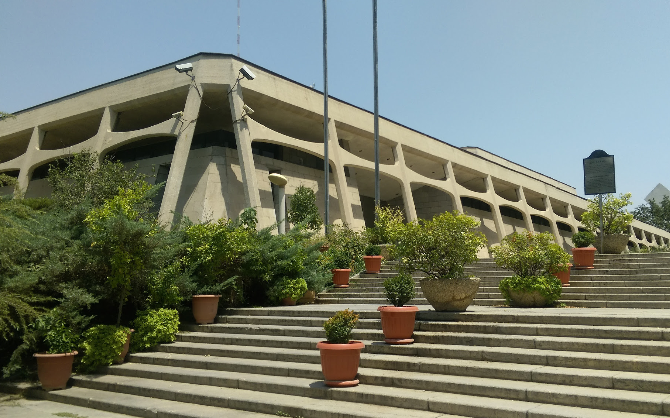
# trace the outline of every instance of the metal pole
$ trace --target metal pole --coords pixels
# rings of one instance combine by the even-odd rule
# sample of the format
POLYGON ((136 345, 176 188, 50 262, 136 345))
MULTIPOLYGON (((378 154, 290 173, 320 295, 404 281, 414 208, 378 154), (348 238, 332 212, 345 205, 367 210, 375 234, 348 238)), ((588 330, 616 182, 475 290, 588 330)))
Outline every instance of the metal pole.
POLYGON ((604 252, 604 236, 603 215, 603 199, 602 194, 599 194, 599 199, 600 219, 600 230, 601 240, 600 253, 603 254, 604 252))
POLYGON ((328 141, 328 86, 327 63, 327 0, 323 0, 323 60, 324 82, 324 163, 324 194, 325 198, 324 203, 325 206, 324 221, 325 234, 328 232, 329 218, 329 164, 328 141))
POLYGON ((379 114, 378 109, 378 59, 377 36, 377 0, 373 0, 373 54, 374 76, 374 139, 375 161, 375 208, 380 206, 379 158, 379 131, 378 118, 379 114))

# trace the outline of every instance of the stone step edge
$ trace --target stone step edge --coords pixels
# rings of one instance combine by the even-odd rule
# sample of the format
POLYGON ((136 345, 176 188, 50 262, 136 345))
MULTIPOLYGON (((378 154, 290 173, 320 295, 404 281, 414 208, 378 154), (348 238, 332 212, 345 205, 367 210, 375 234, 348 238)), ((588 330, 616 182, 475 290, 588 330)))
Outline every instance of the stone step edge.
MULTIPOLYGON (((522 382, 530 386, 522 390, 534 390, 536 385, 566 386, 574 388, 591 388, 610 391, 623 391, 635 397, 642 396, 646 393, 670 395, 670 376, 628 372, 616 372, 593 369, 581 369, 576 374, 574 369, 546 366, 529 366, 521 367, 515 364, 491 364, 491 362, 480 362, 477 374, 473 370, 475 362, 453 359, 447 359, 399 368, 401 364, 408 365, 409 360, 401 357, 399 362, 395 360, 401 356, 383 355, 370 356, 363 354, 359 371, 362 383, 387 386, 409 379, 420 383, 414 383, 414 389, 424 389, 429 387, 419 382, 451 378, 455 380, 451 384, 468 386, 474 384, 484 387, 517 386, 522 382), (394 364, 390 367, 372 367, 385 361, 394 364), (396 374, 389 380, 379 381, 392 373, 396 374), (471 383, 462 383, 464 379, 471 383)), ((189 354, 167 351, 137 354, 131 356, 129 364, 161 365, 189 369, 203 369, 233 372, 242 365, 242 369, 255 374, 322 379, 319 353, 302 353, 296 354, 275 352, 275 357, 271 359, 241 357, 215 356, 204 354, 189 354)), ((122 366, 112 366, 107 373, 115 374, 122 366)), ((436 390, 442 392, 449 392, 446 390, 436 390)))

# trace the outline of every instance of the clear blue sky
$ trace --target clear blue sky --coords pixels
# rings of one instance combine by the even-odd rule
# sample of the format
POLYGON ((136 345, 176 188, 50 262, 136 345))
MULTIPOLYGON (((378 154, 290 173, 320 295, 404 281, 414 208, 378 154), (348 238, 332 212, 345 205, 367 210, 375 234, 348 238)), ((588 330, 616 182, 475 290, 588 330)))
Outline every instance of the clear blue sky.
MULTIPOLYGON (((523 1, 379 0, 379 37, 380 115, 457 146, 477 146, 575 187, 583 194, 582 159, 598 148, 615 155, 618 192, 632 192, 636 206, 659 182, 670 188, 670 2, 666 0, 587 0, 523 1)), ((236 0, 203 1, 135 0, 0 0, 0 110, 16 111, 201 52, 236 53, 237 17, 236 0)), ((323 89, 321 0, 242 0, 241 57, 299 82, 323 89)), ((328 5, 329 27, 329 91, 332 96, 370 110, 373 106, 372 45, 372 0, 329 0, 328 5)))

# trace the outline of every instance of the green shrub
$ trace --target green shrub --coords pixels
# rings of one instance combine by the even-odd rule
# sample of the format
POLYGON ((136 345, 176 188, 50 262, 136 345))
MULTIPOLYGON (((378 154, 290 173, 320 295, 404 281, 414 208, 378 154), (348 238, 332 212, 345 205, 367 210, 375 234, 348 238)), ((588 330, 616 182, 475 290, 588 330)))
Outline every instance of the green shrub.
POLYGON ((34 326, 36 331, 43 336, 43 340, 47 347, 46 352, 50 354, 67 353, 74 351, 79 346, 80 336, 66 324, 64 320, 56 315, 50 314, 46 314, 36 319, 34 326))
POLYGON ((367 244, 366 240, 363 234, 352 230, 346 225, 339 226, 333 225, 326 237, 329 245, 329 256, 333 262, 333 268, 349 268, 355 273, 361 271, 364 267, 363 255, 367 244))
POLYGON ((288 219, 291 224, 296 225, 302 223, 312 230, 319 230, 323 224, 318 207, 316 204, 316 196, 314 190, 305 186, 300 185, 295 192, 290 198, 290 207, 288 213, 288 219))
POLYGON ((548 305, 554 304, 560 297, 562 293, 562 285, 559 279, 552 275, 534 276, 524 277, 516 276, 505 278, 499 283, 499 288, 503 296, 511 306, 513 303, 509 291, 514 290, 522 292, 529 292, 538 291, 546 300, 548 305))
POLYGON ((554 241, 553 235, 549 233, 534 234, 530 232, 519 233, 515 232, 503 238, 499 246, 492 247, 490 251, 497 265, 505 269, 513 271, 515 275, 526 278, 531 277, 544 276, 561 271, 566 271, 570 256, 558 245, 554 241))
POLYGON ((381 255, 381 247, 378 245, 371 245, 373 244, 366 246, 365 255, 368 256, 377 256, 381 255))
POLYGON ((370 242, 374 244, 384 244, 395 243, 402 234, 404 223, 404 214, 401 208, 397 207, 385 207, 375 206, 375 218, 374 227, 366 229, 366 234, 370 242))
POLYGON ((176 338, 180 322, 178 312, 172 309, 159 309, 157 310, 147 310, 138 313, 138 317, 133 321, 133 325, 135 332, 131 339, 131 351, 144 351, 159 344, 173 342, 176 338))
POLYGON ((84 334, 84 341, 82 345, 84 351, 84 355, 81 360, 80 370, 86 372, 91 372, 95 371, 101 367, 111 365, 121 354, 123 347, 127 340, 130 329, 122 326, 102 325, 98 325, 87 330, 84 334))
POLYGON ((583 231, 575 233, 572 237, 572 241, 574 245, 578 248, 585 248, 589 246, 594 244, 595 240, 595 236, 592 232, 588 231, 583 231))
MULTIPOLYGON (((635 217, 624 208, 632 204, 631 197, 631 193, 621 193, 618 198, 613 194, 605 194, 603 201, 602 209, 603 217, 603 228, 605 234, 613 234, 628 233, 628 227, 632 222, 635 217)), ((599 198, 590 199, 587 207, 587 211, 582 214, 582 223, 585 228, 595 233, 600 229, 600 213, 599 198)))
POLYGON ((452 213, 447 212, 437 215, 431 220, 419 223, 413 222, 405 225, 403 235, 399 237, 397 244, 392 249, 392 256, 399 261, 399 271, 410 274, 417 270, 422 271, 431 279, 456 279, 464 276, 464 265, 478 260, 477 254, 479 249, 485 246, 487 240, 482 233, 474 230, 480 225, 477 220, 469 216, 456 212, 452 213))
POLYGON ((359 315, 348 309, 339 311, 332 317, 327 320, 324 324, 324 329, 326 334, 326 338, 329 343, 338 344, 347 344, 351 339, 352 330, 356 325, 359 315))
POLYGON ((415 297, 415 281, 411 276, 405 273, 401 273, 396 276, 388 278, 383 282, 386 298, 391 304, 397 307, 401 307, 415 297))
POLYGON ((277 282, 271 291, 271 293, 276 301, 280 301, 283 299, 288 298, 296 300, 303 296, 307 289, 307 284, 305 280, 301 278, 294 279, 284 278, 277 282))

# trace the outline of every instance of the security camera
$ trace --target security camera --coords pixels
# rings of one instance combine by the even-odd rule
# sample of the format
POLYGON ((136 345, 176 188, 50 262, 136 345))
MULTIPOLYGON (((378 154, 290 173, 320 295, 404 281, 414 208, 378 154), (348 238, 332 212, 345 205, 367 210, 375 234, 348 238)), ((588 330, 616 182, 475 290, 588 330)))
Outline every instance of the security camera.
POLYGON ((172 118, 180 120, 183 116, 183 111, 179 111, 172 114, 172 118))
POLYGON ((244 110, 247 115, 252 115, 254 112, 254 110, 245 104, 244 103, 243 108, 244 110))
POLYGON ((245 64, 239 71, 243 76, 249 80, 253 80, 255 79, 255 75, 249 69, 245 64))
POLYGON ((186 63, 184 64, 179 64, 175 66, 175 70, 179 72, 179 73, 183 73, 188 72, 193 70, 193 65, 190 63, 186 63))

